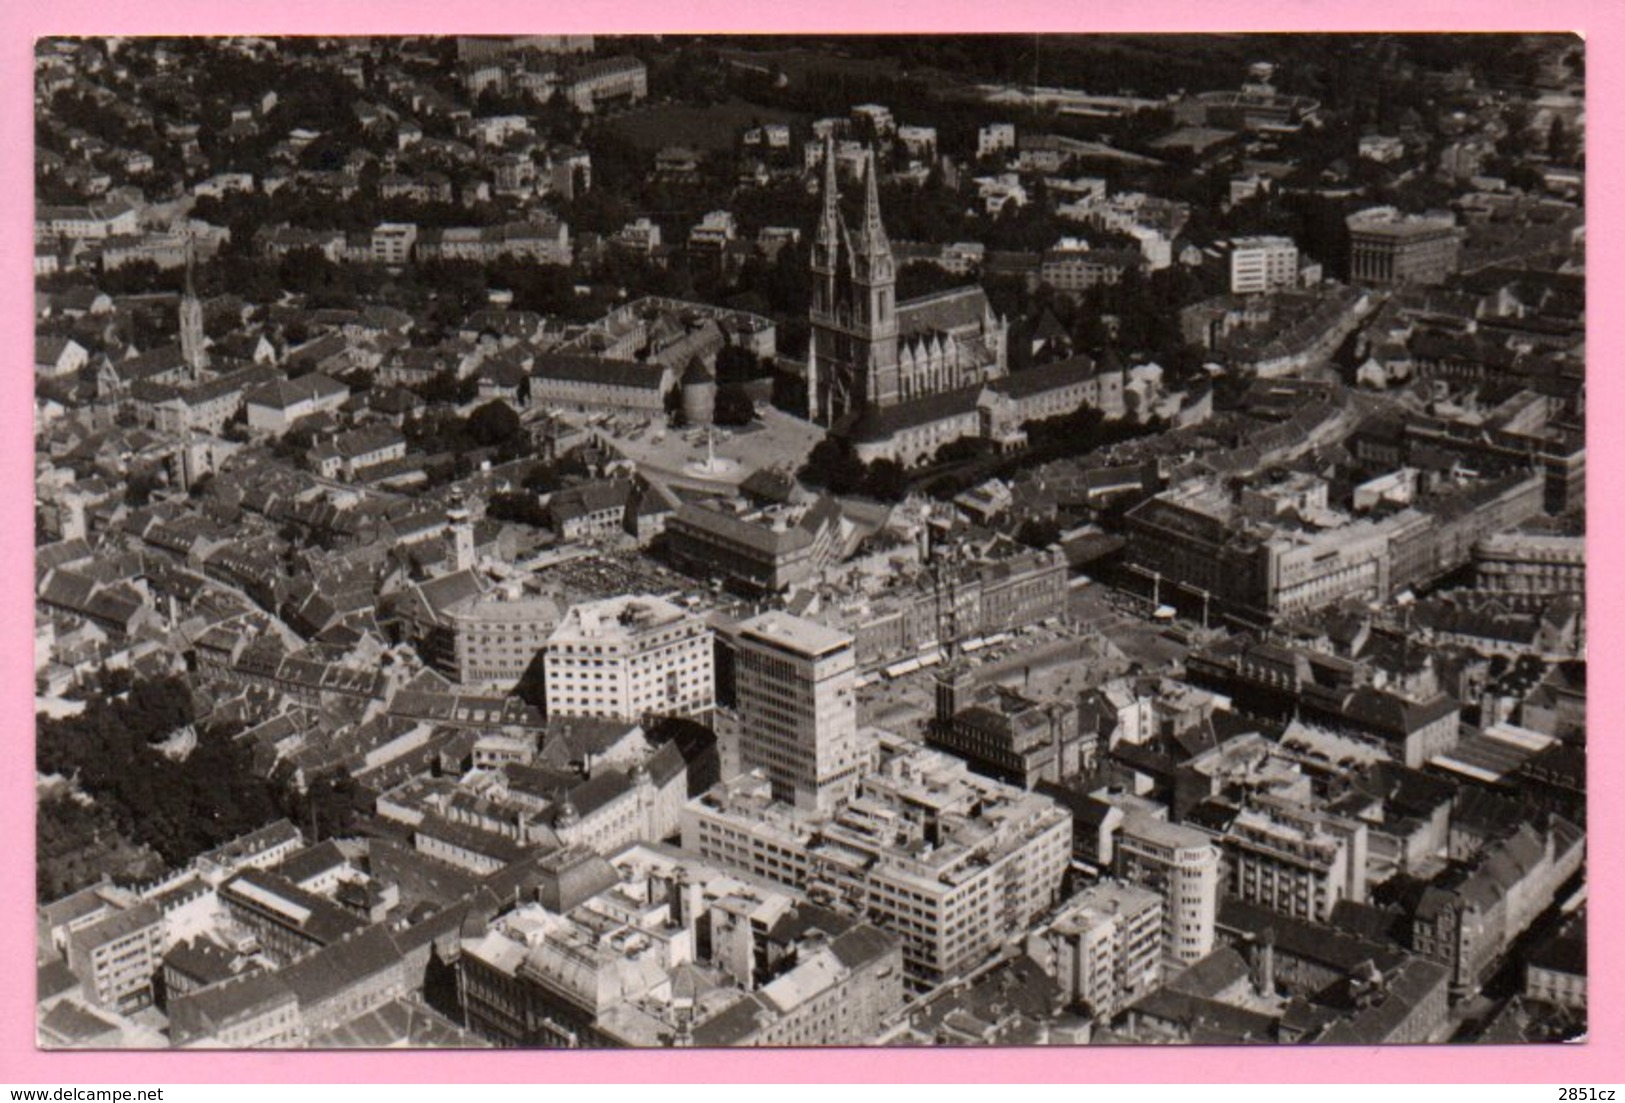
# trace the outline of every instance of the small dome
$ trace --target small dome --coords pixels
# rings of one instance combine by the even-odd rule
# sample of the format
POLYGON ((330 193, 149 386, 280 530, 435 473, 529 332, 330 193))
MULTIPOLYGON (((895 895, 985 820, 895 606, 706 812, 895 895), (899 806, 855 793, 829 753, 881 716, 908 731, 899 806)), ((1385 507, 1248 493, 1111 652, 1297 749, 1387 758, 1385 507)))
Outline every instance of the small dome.
POLYGON ((561 828, 573 826, 580 822, 580 816, 573 803, 566 797, 559 806, 555 821, 555 826, 561 828))

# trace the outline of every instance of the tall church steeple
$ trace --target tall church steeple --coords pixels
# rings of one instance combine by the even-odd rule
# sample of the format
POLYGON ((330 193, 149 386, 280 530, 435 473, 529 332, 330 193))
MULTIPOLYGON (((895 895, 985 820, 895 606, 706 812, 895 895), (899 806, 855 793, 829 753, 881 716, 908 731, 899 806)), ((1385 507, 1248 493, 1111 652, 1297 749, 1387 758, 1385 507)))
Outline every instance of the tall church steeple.
POLYGON ((830 425, 863 408, 889 406, 899 401, 895 263, 881 218, 878 191, 878 170, 872 150, 865 161, 865 203, 862 223, 853 235, 841 216, 833 136, 825 136, 822 210, 812 249, 813 291, 811 309, 812 334, 808 370, 810 418, 830 425))
POLYGON ((179 309, 179 326, 182 355, 192 380, 199 380, 207 366, 208 356, 206 348, 202 307, 195 290, 194 273, 194 237, 188 231, 185 248, 185 282, 179 309))
POLYGON ((855 247, 856 252, 870 256, 884 255, 890 259, 890 246, 882 221, 878 191, 878 168, 875 153, 872 148, 867 151, 865 170, 865 198, 863 220, 855 247))
MULTIPOLYGON (((822 208, 815 244, 833 252, 838 251, 842 234, 834 137, 832 132, 825 135, 823 155, 822 208)), ((815 252, 815 264, 819 261, 815 252)))
POLYGON ((864 213, 852 250, 853 329, 858 333, 865 355, 859 362, 861 400, 868 406, 888 406, 900 401, 898 373, 898 342, 895 295, 897 270, 882 220, 878 192, 878 164, 872 147, 866 155, 864 213))
POLYGON ((837 377, 836 363, 843 357, 837 346, 842 343, 832 327, 838 325, 843 238, 845 231, 840 212, 834 137, 832 132, 825 135, 823 152, 822 207, 811 250, 812 296, 809 315, 813 326, 808 360, 807 387, 810 420, 827 424, 836 419, 831 407, 839 404, 839 393, 845 389, 845 382, 837 377), (832 402, 832 390, 837 396, 832 402))

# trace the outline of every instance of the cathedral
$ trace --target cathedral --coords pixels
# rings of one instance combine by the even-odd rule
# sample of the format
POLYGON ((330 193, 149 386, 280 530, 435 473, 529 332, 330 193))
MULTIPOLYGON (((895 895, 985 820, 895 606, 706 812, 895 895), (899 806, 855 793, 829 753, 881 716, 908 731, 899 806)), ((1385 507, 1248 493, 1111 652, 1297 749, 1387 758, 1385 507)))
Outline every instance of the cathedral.
POLYGON ((866 453, 915 460, 919 450, 892 440, 905 428, 913 438, 941 442, 977 433, 977 400, 985 384, 1007 375, 1007 324, 995 316, 982 289, 961 288, 900 302, 896 298, 896 265, 881 217, 878 194, 878 172, 872 151, 866 162, 862 219, 854 231, 840 212, 833 139, 826 139, 823 163, 822 210, 812 248, 811 344, 808 365, 809 418, 868 445, 866 453))

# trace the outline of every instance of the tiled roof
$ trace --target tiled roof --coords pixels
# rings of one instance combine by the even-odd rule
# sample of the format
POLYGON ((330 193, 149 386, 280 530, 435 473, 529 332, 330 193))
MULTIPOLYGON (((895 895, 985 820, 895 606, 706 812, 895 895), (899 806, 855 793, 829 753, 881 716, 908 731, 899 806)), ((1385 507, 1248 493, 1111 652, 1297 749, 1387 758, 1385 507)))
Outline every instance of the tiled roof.
POLYGON ((990 308, 985 293, 980 287, 971 286, 947 290, 898 303, 896 313, 899 336, 906 337, 921 333, 935 331, 950 331, 962 328, 981 326, 990 308))
POLYGON ((537 379, 602 384, 600 385, 647 390, 657 390, 662 386, 666 376, 666 369, 660 366, 605 358, 557 353, 538 356, 532 375, 537 379))
POLYGON ((1085 354, 1012 373, 990 384, 992 389, 1016 399, 1020 399, 1080 383, 1097 375, 1097 365, 1093 359, 1085 354))
POLYGON ((862 442, 884 441, 905 430, 975 413, 982 389, 981 384, 928 396, 887 407, 869 407, 846 429, 852 440, 862 442))

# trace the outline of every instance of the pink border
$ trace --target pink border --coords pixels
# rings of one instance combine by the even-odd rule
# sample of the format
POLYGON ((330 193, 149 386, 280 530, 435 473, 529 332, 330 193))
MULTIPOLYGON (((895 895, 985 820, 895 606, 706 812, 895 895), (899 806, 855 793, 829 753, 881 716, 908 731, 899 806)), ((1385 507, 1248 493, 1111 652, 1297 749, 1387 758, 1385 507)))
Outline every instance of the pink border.
MULTIPOLYGON (((31 468, 28 349, 31 344, 31 166, 31 42, 43 34, 329 33, 524 32, 529 5, 469 0, 449 8, 440 0, 291 0, 236 9, 208 0, 80 0, 70 6, 14 0, 0 7, 0 135, 0 179, 12 201, 0 228, 0 330, 9 354, 0 407, 0 481, 13 492, 0 552, 13 566, 0 594, 0 678, 0 718, 14 750, 0 761, 0 817, 16 857, 0 867, 0 937, 7 991, 0 998, 0 1079, 22 1083, 397 1082, 735 1082, 766 1081, 989 1082, 1531 1082, 1601 1084, 1616 1080, 1622 1065, 1619 1032, 1573 1047, 1438 1049, 1223 1049, 982 1051, 976 1050, 863 1050, 808 1052, 485 1053, 479 1056, 405 1052, 371 1054, 48 1054, 33 1049, 32 964, 32 837, 30 575, 31 468)), ((549 29, 583 32, 684 31, 931 31, 1580 30, 1588 36, 1591 111, 1603 124, 1591 128, 1591 178, 1610 183, 1620 180, 1619 122, 1625 118, 1619 74, 1625 71, 1625 6, 1603 0, 1548 0, 1540 5, 1466 0, 1369 0, 1361 4, 1339 3, 1149 0, 1100 6, 1031 0, 1003 0, 999 4, 911 0, 883 5, 841 0, 813 12, 781 6, 743 8, 714 0, 623 0, 602 13, 587 4, 560 6, 549 29)), ((1594 891, 1591 1020, 1602 1033, 1622 1022, 1620 941, 1604 936, 1620 921, 1625 889, 1609 880, 1594 891)), ((1625 410, 1618 370, 1622 350, 1620 317, 1595 308, 1593 407, 1600 425, 1625 410)), ((1606 554, 1594 556, 1592 638, 1602 656, 1621 656, 1621 623, 1595 613, 1625 605, 1613 599, 1616 566, 1606 554)), ((1609 777, 1621 756, 1607 732, 1625 717, 1617 682, 1595 682, 1593 778, 1609 777)), ((1592 222, 1600 242, 1616 242, 1625 203, 1606 187, 1592 196, 1592 222)), ((1591 816, 1595 852, 1618 855, 1623 813, 1605 803, 1591 816)), ((1616 439, 1604 433, 1593 441, 1592 486, 1625 473, 1616 439)), ((1594 288, 1625 289, 1619 257, 1606 249, 1593 254, 1594 288)), ((1614 514, 1594 511, 1590 522, 1597 547, 1618 549, 1622 525, 1614 514)))

